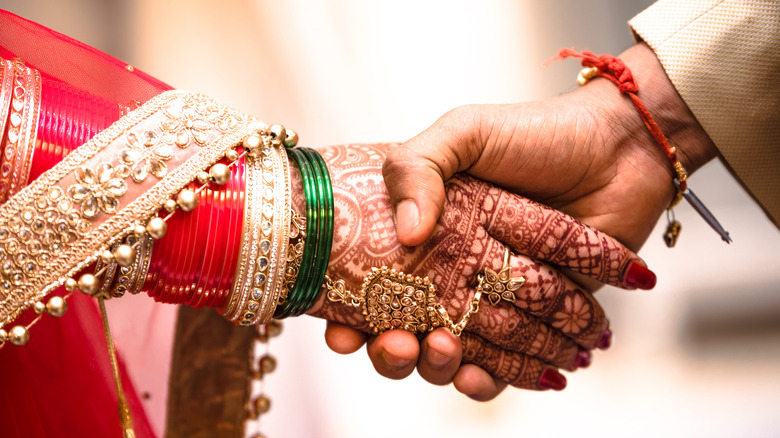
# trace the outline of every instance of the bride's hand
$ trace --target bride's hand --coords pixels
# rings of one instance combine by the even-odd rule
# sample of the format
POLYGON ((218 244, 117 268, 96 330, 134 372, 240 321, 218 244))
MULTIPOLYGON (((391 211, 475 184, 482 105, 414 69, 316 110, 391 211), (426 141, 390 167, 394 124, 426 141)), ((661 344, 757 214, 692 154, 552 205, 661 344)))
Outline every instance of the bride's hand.
MULTIPOLYGON (((503 268, 505 247, 513 253, 509 260, 512 278, 525 277, 525 284, 514 292, 516 299, 502 300, 494 306, 488 302, 500 296, 486 293, 460 338, 463 346, 463 363, 475 365, 501 381, 519 387, 531 389, 562 389, 566 382, 557 369, 572 370, 587 361, 589 351, 602 343, 609 332, 606 316, 592 295, 567 278, 546 262, 578 272, 605 283, 622 286, 626 273, 639 271, 652 275, 637 256, 610 237, 588 227, 561 213, 467 176, 457 176, 447 183, 444 211, 431 237, 416 248, 399 245, 396 237, 390 201, 382 177, 381 168, 388 145, 333 147, 320 150, 329 166, 333 183, 336 223, 328 274, 333 281, 343 280, 347 290, 357 293, 370 269, 386 266, 414 276, 429 277, 437 289, 437 300, 456 323, 468 309, 476 290, 479 275, 490 269, 498 273, 503 268)), ((310 314, 369 332, 369 327, 360 309, 329 301, 322 292, 310 314)), ((443 385, 453 378, 460 391, 468 393, 473 380, 486 377, 472 367, 453 363, 445 373, 437 369, 430 380, 443 385)), ((401 378, 413 371, 415 362, 407 369, 400 369, 389 377, 401 378)), ((384 358, 391 364, 395 358, 384 358)))

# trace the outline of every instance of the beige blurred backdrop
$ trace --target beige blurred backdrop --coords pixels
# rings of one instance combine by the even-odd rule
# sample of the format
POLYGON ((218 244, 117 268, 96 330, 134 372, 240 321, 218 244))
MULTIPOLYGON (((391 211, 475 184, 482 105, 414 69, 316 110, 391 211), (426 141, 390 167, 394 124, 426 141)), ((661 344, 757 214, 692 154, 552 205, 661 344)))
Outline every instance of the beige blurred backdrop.
MULTIPOLYGON (((377 376, 363 350, 349 357, 330 353, 323 340, 324 322, 307 317, 285 322, 285 334, 270 346, 279 361, 279 370, 268 377, 266 387, 274 406, 261 427, 269 437, 393 437, 646 436, 767 437, 780 435, 780 234, 719 163, 713 163, 692 177, 691 185, 731 233, 735 243, 726 246, 686 205, 676 210, 684 229, 676 249, 667 249, 660 238, 665 224, 661 222, 640 254, 659 275, 658 286, 651 292, 628 292, 607 288, 597 294, 611 318, 615 339, 610 351, 596 352, 592 367, 569 375, 569 387, 562 393, 537 393, 510 389, 490 403, 473 402, 450 387, 433 387, 415 375, 397 383, 377 376)), ((574 89, 578 64, 572 61, 543 65, 563 46, 617 54, 634 43, 626 21, 652 2, 647 0, 541 1, 494 0, 478 1, 239 0, 205 1, 0 0, 1 7, 98 47, 179 88, 201 91, 270 122, 280 122, 299 131, 303 144, 314 146, 353 142, 402 141, 424 129, 450 108, 467 103, 502 103, 544 98, 574 89)), ((147 366, 157 368, 166 361, 164 352, 149 357, 147 366)), ((153 419, 160 428, 165 415, 158 409, 153 419)), ((149 406, 161 406, 165 401, 152 399, 149 406)))

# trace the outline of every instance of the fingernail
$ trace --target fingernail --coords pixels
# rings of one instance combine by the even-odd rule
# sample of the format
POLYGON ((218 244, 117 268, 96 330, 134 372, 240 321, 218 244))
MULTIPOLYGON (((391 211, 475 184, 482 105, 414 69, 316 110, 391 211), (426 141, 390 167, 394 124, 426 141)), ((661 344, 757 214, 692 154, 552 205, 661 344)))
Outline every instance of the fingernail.
POLYGON ((565 377, 554 369, 548 367, 542 374, 539 380, 539 385, 541 388, 554 390, 559 391, 563 390, 566 386, 567 382, 565 377))
POLYGON ((444 354, 443 354, 431 347, 427 349, 426 355, 428 362, 433 366, 437 368, 442 368, 452 362, 453 358, 444 354))
POLYGON ((612 339, 612 333, 610 329, 607 329, 602 337, 596 346, 599 349, 604 350, 608 349, 611 345, 612 339))
POLYGON ((419 210, 414 200, 410 199, 405 199, 398 203, 396 207, 396 228, 398 236, 405 236, 411 233, 419 224, 419 210))
POLYGON ((640 289, 647 290, 651 289, 656 285, 657 277, 654 273, 638 262, 634 262, 629 265, 625 275, 624 281, 628 286, 640 289))
POLYGON ((585 350, 579 350, 578 353, 575 364, 575 368, 586 368, 590 366, 591 362, 592 356, 590 352, 585 350))
POLYGON ((382 359, 390 366, 396 368, 403 368, 409 365, 410 361, 409 360, 397 357, 385 351, 382 351, 381 354, 382 359))

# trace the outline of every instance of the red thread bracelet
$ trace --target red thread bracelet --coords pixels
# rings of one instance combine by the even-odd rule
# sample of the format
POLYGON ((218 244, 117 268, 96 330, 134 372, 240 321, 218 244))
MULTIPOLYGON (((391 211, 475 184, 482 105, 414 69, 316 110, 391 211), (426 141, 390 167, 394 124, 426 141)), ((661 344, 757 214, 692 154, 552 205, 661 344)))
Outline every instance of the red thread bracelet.
MULTIPOLYGON (((591 69, 585 70, 578 75, 578 81, 582 86, 588 80, 597 75, 608 79, 617 85, 621 93, 627 94, 638 111, 640 116, 650 133, 662 149, 669 160, 680 186, 681 193, 687 190, 687 173, 677 157, 676 148, 670 146, 667 139, 642 101, 638 96, 638 87, 629 68, 618 58, 608 54, 597 55, 587 50, 579 53, 569 49, 562 49, 559 53, 560 60, 569 57, 580 58, 583 66, 591 69)), ((679 203, 679 195, 673 204, 679 203)))
POLYGON ((671 146, 660 128, 638 95, 638 87, 629 68, 618 58, 608 54, 597 55, 587 50, 579 53, 569 49, 562 49, 557 59, 564 59, 568 57, 574 57, 582 59, 581 63, 586 69, 582 70, 578 76, 578 82, 581 86, 594 77, 599 76, 606 78, 618 86, 620 92, 629 96, 649 132, 666 155, 671 164, 675 176, 673 183, 676 188, 676 194, 671 204, 667 209, 667 216, 669 223, 664 239, 669 247, 675 246, 680 230, 680 225, 675 219, 671 210, 683 197, 719 235, 727 243, 732 242, 729 234, 720 224, 714 216, 692 191, 688 189, 687 180, 687 172, 677 156, 677 149, 671 146))

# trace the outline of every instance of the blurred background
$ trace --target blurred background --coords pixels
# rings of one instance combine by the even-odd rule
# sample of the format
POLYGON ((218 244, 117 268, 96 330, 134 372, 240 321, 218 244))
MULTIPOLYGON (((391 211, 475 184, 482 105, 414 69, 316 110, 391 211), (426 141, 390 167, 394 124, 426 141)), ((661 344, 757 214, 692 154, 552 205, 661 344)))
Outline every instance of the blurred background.
MULTIPOLYGON (((397 383, 375 374, 364 351, 343 357, 329 351, 323 341, 324 322, 307 317, 285 322, 285 334, 270 346, 280 365, 265 384, 274 406, 261 428, 270 437, 385 437, 648 436, 767 437, 780 435, 780 233, 719 163, 712 163, 692 177, 691 185, 730 232, 735 242, 726 246, 686 204, 676 210, 684 229, 676 249, 667 249, 660 238, 666 225, 663 219, 640 254, 659 276, 658 286, 651 292, 628 292, 607 288, 597 294, 611 319, 615 336, 611 350, 596 352, 592 367, 567 376, 570 386, 561 393, 537 393, 510 389, 490 403, 473 402, 450 387, 433 387, 415 375, 397 383)), ((0 7, 93 45, 179 88, 200 91, 269 122, 280 122, 297 130, 304 144, 312 146, 356 142, 402 141, 425 129, 447 110, 466 103, 504 103, 546 98, 574 89, 578 62, 543 63, 565 46, 617 54, 634 43, 626 21, 653 2, 647 0, 535 1, 484 0, 480 1, 238 0, 232 1, 0 0, 0 7)), ((166 352, 150 356, 146 365, 160 370, 166 352)), ((154 408, 153 422, 163 427, 164 410, 154 408)), ((150 408, 164 405, 164 400, 150 399, 150 408)))

